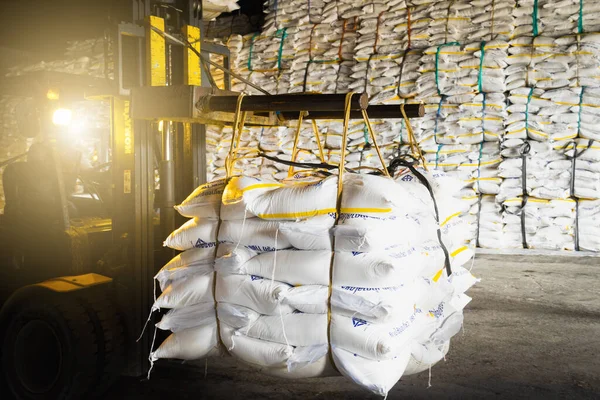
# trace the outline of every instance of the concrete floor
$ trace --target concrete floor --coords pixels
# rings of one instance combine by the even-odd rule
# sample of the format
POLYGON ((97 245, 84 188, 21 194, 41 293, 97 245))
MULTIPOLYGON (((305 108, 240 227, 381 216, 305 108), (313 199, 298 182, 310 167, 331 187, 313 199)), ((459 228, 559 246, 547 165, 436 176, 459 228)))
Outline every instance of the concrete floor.
MULTIPOLYGON (((466 309, 464 332, 455 337, 446 361, 432 368, 431 385, 428 389, 428 372, 403 378, 389 394, 388 399, 410 398, 415 399, 479 399, 483 398, 514 399, 600 399, 600 258, 585 257, 581 258, 566 257, 478 255, 472 272, 483 281, 468 292, 474 299, 466 309)), ((206 378, 204 362, 191 364, 157 363, 150 381, 123 379, 106 398, 146 399, 150 398, 179 399, 367 399, 376 398, 343 378, 328 378, 299 381, 277 379, 258 374, 228 359, 209 360, 206 378)))

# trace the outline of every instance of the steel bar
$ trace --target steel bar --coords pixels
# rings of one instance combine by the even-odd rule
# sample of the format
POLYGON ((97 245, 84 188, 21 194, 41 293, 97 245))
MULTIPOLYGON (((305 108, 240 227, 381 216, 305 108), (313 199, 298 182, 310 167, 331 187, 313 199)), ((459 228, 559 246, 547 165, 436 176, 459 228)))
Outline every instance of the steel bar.
MULTIPOLYGON (((321 111, 343 113, 346 94, 287 94, 283 95, 257 96, 246 96, 242 102, 241 111, 260 112, 284 112, 288 111, 295 112, 306 111, 310 112, 321 111)), ((200 100, 197 104, 197 108, 205 112, 235 112, 237 101, 238 96, 211 96, 209 95, 200 100)), ((368 106, 368 96, 364 93, 355 95, 352 100, 351 109, 359 112, 368 106)))
MULTIPOLYGON (((378 105, 374 106, 368 106, 367 111, 369 117, 376 119, 399 119, 403 118, 399 105, 378 105)), ((304 119, 309 120, 335 119, 339 119, 343 118, 343 111, 309 111, 308 115, 304 115, 304 119)), ((405 111, 408 118, 418 118, 424 116, 424 106, 421 104, 405 104, 405 111)), ((299 116, 299 112, 284 112, 280 115, 285 119, 290 120, 297 120, 299 116)), ((360 110, 353 110, 350 115, 351 119, 362 119, 362 115, 360 110)))

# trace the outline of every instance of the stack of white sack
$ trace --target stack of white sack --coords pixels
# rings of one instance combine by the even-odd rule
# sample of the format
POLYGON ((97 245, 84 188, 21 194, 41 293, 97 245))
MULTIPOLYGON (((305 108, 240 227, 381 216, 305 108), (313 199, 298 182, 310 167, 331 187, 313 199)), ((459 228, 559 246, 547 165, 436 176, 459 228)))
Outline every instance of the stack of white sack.
POLYGON ((381 92, 387 92, 386 97, 396 97, 404 49, 399 40, 398 34, 393 31, 395 24, 405 19, 397 15, 396 9, 400 7, 405 10, 404 1, 369 3, 362 7, 363 13, 360 17, 357 42, 354 51, 354 58, 358 64, 353 66, 352 77, 353 81, 349 88, 357 92, 366 92, 371 99, 371 103, 381 103, 387 100, 381 92))
MULTIPOLYGON (((530 141, 524 146, 528 148, 524 156, 504 159, 498 167, 499 174, 503 179, 498 196, 500 202, 524 194, 542 199, 566 199, 572 196, 571 190, 572 172, 572 161, 565 154, 565 149, 555 149, 553 145, 547 142, 530 141), (522 181, 525 172, 525 182, 522 181)), ((595 188, 584 180, 576 181, 574 183, 575 190, 582 192, 586 189, 591 191, 595 188)), ((588 174, 581 173, 582 177, 588 174)))
MULTIPOLYGON (((249 72, 247 69, 248 53, 248 45, 246 44, 253 34, 247 34, 243 36, 239 34, 232 34, 227 40, 226 44, 230 53, 229 61, 231 70, 244 78, 248 78, 249 72)), ((245 83, 232 76, 231 79, 231 90, 238 92, 243 92, 255 94, 258 92, 252 92, 253 89, 245 83)))
POLYGON ((67 42, 67 49, 61 58, 49 61, 40 61, 34 64, 20 65, 14 66, 7 68, 6 77, 18 76, 29 73, 39 71, 51 71, 79 75, 84 75, 102 78, 114 78, 112 69, 109 72, 109 76, 105 76, 106 72, 105 66, 104 41, 102 37, 97 38, 77 41, 71 41, 67 42))
POLYGON ((528 86, 544 89, 553 89, 565 87, 600 87, 600 78, 597 74, 597 70, 600 63, 600 34, 586 34, 582 35, 572 35, 555 38, 545 36, 531 37, 518 37, 510 41, 509 55, 507 62, 510 66, 506 71, 507 89, 528 86))
POLYGON ((433 104, 425 104, 425 116, 420 120, 417 139, 422 146, 432 146, 438 144, 450 145, 457 144, 475 144, 483 142, 499 142, 504 135, 504 120, 507 116, 505 95, 501 93, 469 93, 461 95, 433 97, 427 100, 433 104))
POLYGON ((259 30, 259 16, 249 16, 241 13, 239 14, 234 14, 226 16, 222 16, 216 20, 204 22, 205 36, 207 38, 214 38, 225 39, 233 35, 245 35, 259 30))
POLYGON ((462 206, 460 211, 462 216, 466 219, 470 227, 469 243, 474 244, 477 231, 477 221, 468 215, 473 206, 477 204, 480 194, 495 194, 499 192, 502 180, 498 175, 497 165, 501 162, 499 144, 494 142, 483 142, 476 145, 442 145, 422 146, 428 168, 442 169, 449 175, 461 182, 460 190, 456 196, 461 202, 462 206))
POLYGON ((356 30, 356 23, 352 20, 345 20, 304 26, 294 43, 295 56, 291 64, 291 70, 289 71, 290 93, 306 92, 327 93, 343 93, 348 92, 348 87, 351 82, 350 74, 353 63, 352 56, 357 35, 356 30))
POLYGON ((476 247, 498 249, 506 247, 503 237, 504 226, 502 218, 502 209, 501 204, 497 203, 494 195, 480 195, 477 200, 476 204, 472 205, 467 216, 464 217, 466 223, 468 223, 471 229, 471 236, 474 240, 476 247))
POLYGON ((517 7, 513 10, 514 22, 514 31, 513 36, 534 36, 541 35, 554 37, 586 32, 596 32, 600 30, 600 2, 596 0, 583 1, 577 0, 563 0, 559 1, 545 0, 517 0, 517 7))
POLYGON ((537 141, 560 142, 581 137, 596 140, 600 139, 600 134, 597 133, 597 125, 600 121, 600 95, 596 94, 593 89, 573 87, 547 90, 522 87, 511 90, 508 96, 510 103, 507 109, 509 116, 506 120, 506 129, 503 147, 507 148, 506 155, 510 156, 529 138, 537 141))
MULTIPOLYGON (((230 149, 233 132, 232 128, 227 126, 207 125, 206 130, 207 176, 208 180, 218 179, 226 175, 226 159, 230 149)), ((259 167, 263 161, 255 157, 259 142, 256 136, 257 132, 249 128, 244 128, 240 140, 239 150, 237 156, 240 157, 236 162, 234 166, 236 172, 246 171, 249 175, 258 175, 260 171, 259 167)))
POLYGON ((551 200, 528 197, 524 203, 522 198, 512 198, 503 201, 504 211, 503 215, 504 231, 502 238, 505 248, 525 248, 555 250, 575 250, 575 235, 576 201, 572 199, 557 199, 551 200))
POLYGON ((463 187, 473 188, 474 193, 489 194, 496 194, 500 191, 500 187, 502 180, 499 175, 497 166, 501 163, 500 150, 499 144, 494 142, 484 142, 474 145, 440 145, 422 146, 427 164, 429 168, 439 168, 463 182, 463 187))
MULTIPOLYGON (((293 28, 272 32, 256 33, 243 36, 237 35, 232 35, 227 43, 232 55, 232 67, 235 72, 255 85, 272 94, 280 92, 286 94, 290 86, 284 78, 279 89, 280 78, 285 69, 289 69, 289 62, 293 55, 293 44, 290 39, 297 31, 293 28)), ((238 80, 232 79, 232 90, 252 94, 264 94, 258 90, 238 80)))
POLYGON ((500 93, 505 91, 504 69, 507 65, 508 51, 508 42, 499 40, 493 40, 488 42, 480 42, 463 45, 456 42, 430 47, 423 51, 418 71, 420 75, 416 81, 417 100, 424 100, 434 96, 444 95, 449 96, 480 92, 489 93, 500 93))
POLYGON ((577 209, 577 220, 579 246, 580 250, 595 251, 600 251, 600 200, 580 200, 577 209))
POLYGON ((337 177, 310 178, 279 183, 244 177, 218 181, 200 187, 177 208, 182 215, 194 218, 176 231, 164 242, 167 246, 185 251, 162 270, 156 277, 167 285, 154 307, 174 307, 157 326, 175 332, 150 355, 152 360, 163 358, 197 359, 215 354, 221 346, 238 359, 268 374, 292 378, 303 378, 334 375, 335 369, 372 392, 385 396, 402 375, 424 371, 445 357, 451 337, 462 327, 462 310, 471 299, 463 293, 477 281, 463 266, 473 254, 463 244, 466 230, 460 218, 449 218, 456 213, 452 196, 456 190, 455 182, 442 172, 423 172, 437 201, 440 225, 436 222, 431 194, 413 173, 404 173, 393 179, 369 175, 348 174, 344 180, 339 221, 336 226, 337 177), (209 263, 216 245, 219 241, 214 275, 209 263), (198 251, 193 268, 187 255, 198 251), (444 244, 450 255, 446 262, 444 244), (442 243, 438 238, 438 226, 441 230, 442 243))
POLYGON ((202 0, 202 14, 203 20, 212 20, 216 18, 223 13, 228 13, 239 9, 238 0, 202 0))
POLYGON ((565 149, 565 154, 571 161, 574 168, 573 196, 580 199, 600 199, 600 143, 592 140, 579 138, 563 146, 560 150, 565 149), (577 149, 575 154, 573 148, 577 149))
POLYGON ((496 39, 506 40, 511 36, 513 29, 513 22, 512 12, 515 5, 515 0, 503 1, 486 0, 488 1, 462 0, 447 2, 441 2, 432 0, 426 1, 409 1, 410 6, 408 12, 405 10, 398 12, 398 17, 404 17, 404 21, 395 26, 395 31, 401 35, 404 47, 410 43, 410 48, 421 48, 464 40, 466 35, 471 40, 486 41, 496 39), (406 19, 409 11, 411 19, 406 19))
POLYGON ((266 13, 264 21, 263 30, 285 28, 320 23, 332 23, 338 19, 337 1, 333 0, 318 0, 309 2, 294 0, 265 0, 263 8, 266 13))

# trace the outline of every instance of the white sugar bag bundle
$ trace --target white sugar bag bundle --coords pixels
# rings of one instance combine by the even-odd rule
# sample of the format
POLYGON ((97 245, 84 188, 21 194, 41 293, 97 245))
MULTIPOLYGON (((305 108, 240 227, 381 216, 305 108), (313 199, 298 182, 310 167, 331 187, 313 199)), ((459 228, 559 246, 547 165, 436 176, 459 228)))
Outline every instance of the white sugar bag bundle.
POLYGON ((279 293, 289 290, 291 286, 287 284, 268 280, 261 277, 248 275, 219 275, 216 287, 216 301, 245 306, 262 314, 269 315, 287 314, 293 312, 294 308, 288 305, 281 304, 278 298, 279 293))
POLYGON ((155 310, 166 308, 172 309, 177 308, 182 308, 198 304, 212 301, 213 297, 213 286, 214 276, 213 271, 200 270, 171 282, 167 287, 165 287, 161 294, 154 303, 152 309, 155 310))
POLYGON ((579 113, 579 105, 582 101, 581 94, 581 88, 567 88, 547 90, 528 88, 511 89, 509 96, 510 105, 507 109, 510 115, 506 120, 505 147, 518 147, 522 145, 524 140, 528 138, 539 141, 562 141, 575 138, 582 129, 583 113, 579 113))
POLYGON ((456 96, 442 97, 434 104, 425 104, 426 113, 420 125, 422 130, 418 139, 423 145, 444 144, 473 144, 485 141, 500 141, 504 132, 504 120, 507 115, 505 108, 505 96, 501 93, 482 93, 478 94, 468 94, 456 96))
MULTIPOLYGON (((176 256, 161 268, 154 278, 157 280, 162 290, 171 282, 203 270, 212 272, 215 259, 215 247, 207 247, 205 248, 196 248, 185 251, 176 256)), ((225 251, 225 247, 220 251, 225 251)))
POLYGON ((598 161, 600 161, 600 147, 596 141, 581 138, 560 147, 560 150, 564 150, 566 155, 571 161, 574 168, 574 175, 572 185, 573 193, 570 193, 578 198, 589 199, 595 199, 600 198, 599 186, 600 182, 600 167, 598 161))
POLYGON ((159 359, 163 359, 168 358, 186 360, 195 360, 219 354, 217 334, 218 334, 216 320, 214 318, 211 322, 198 326, 178 331, 173 333, 161 344, 157 350, 150 353, 150 360, 153 362, 159 359))
POLYGON ((507 71, 507 82, 510 80, 509 89, 524 86, 529 86, 544 89, 554 89, 564 87, 598 87, 600 83, 596 75, 600 54, 598 47, 600 40, 600 35, 596 34, 568 35, 555 38, 544 36, 539 36, 532 40, 530 37, 517 37, 511 41, 511 55, 507 61, 511 66, 507 71))
POLYGON ((316 180, 312 178, 291 180, 281 183, 254 178, 244 177, 233 177, 224 189, 223 202, 226 206, 234 206, 241 203, 244 205, 235 207, 251 215, 255 215, 264 220, 294 220, 300 218, 307 218, 325 214, 335 212, 337 189, 337 177, 332 176, 321 180, 316 180))
POLYGON ((414 4, 399 5, 390 8, 390 12, 396 16, 392 19, 394 26, 393 31, 399 35, 400 48, 404 49, 408 48, 417 49, 422 49, 432 45, 429 32, 429 26, 432 21, 429 15, 429 5, 414 4))
POLYGON ((291 93, 302 92, 334 93, 347 91, 349 80, 349 67, 348 63, 352 58, 356 36, 355 22, 345 21, 337 21, 332 24, 326 23, 309 26, 294 44, 296 53, 291 65, 289 76, 291 93))
POLYGON ((518 7, 514 9, 513 15, 515 27, 514 36, 530 36, 540 34, 554 37, 585 32, 596 32, 600 26, 600 19, 597 12, 600 11, 600 4, 596 1, 589 1, 581 2, 577 0, 566 0, 555 2, 556 1, 544 0, 537 1, 531 0, 517 0, 518 7))
POLYGON ((421 321, 424 318, 422 314, 413 310, 413 314, 406 319, 397 323, 383 324, 373 324, 355 317, 351 318, 332 314, 331 329, 332 341, 341 348, 348 351, 371 360, 388 360, 394 358, 406 348, 412 338, 418 335, 418 331, 424 327, 421 321))
POLYGON ((571 120, 576 120, 578 125, 579 137, 594 140, 600 140, 600 136, 597 130, 597 125, 600 119, 600 95, 596 89, 581 88, 579 93, 580 99, 577 105, 572 105, 571 109, 573 114, 577 113, 577 118, 571 117, 571 120))
POLYGON ((503 202, 505 209, 505 235, 509 240, 525 242, 529 248, 533 248, 553 250, 574 250, 574 242, 575 210, 576 205, 574 200, 566 199, 547 200, 529 197, 523 208, 522 198, 509 199, 503 202), (521 219, 522 212, 525 219, 525 238, 523 238, 521 219))
POLYGON ((175 207, 180 214, 185 217, 192 218, 196 217, 201 218, 207 218, 218 219, 221 207, 221 198, 226 185, 226 180, 222 179, 209 182, 200 186, 196 189, 179 205, 175 207))
POLYGON ((564 150, 556 150, 548 143, 531 142, 529 152, 525 157, 507 158, 499 165, 499 174, 503 179, 498 197, 501 201, 521 194, 525 191, 530 196, 547 199, 566 199, 571 195, 572 161, 565 156, 564 150), (523 172, 524 164, 526 169, 525 182, 523 182, 523 172))
POLYGON ((206 32, 206 38, 226 38, 234 33, 239 34, 247 34, 256 30, 256 24, 257 22, 255 18, 251 18, 245 14, 236 14, 238 15, 223 16, 213 21, 205 22, 206 32))
POLYGON ((408 363, 410 355, 410 349, 405 349, 401 353, 390 359, 378 361, 363 357, 333 345, 332 346, 333 357, 336 366, 342 374, 350 378, 356 383, 370 391, 381 396, 386 396, 389 391, 398 381, 401 377, 408 363), (372 372, 377 370, 377 374, 372 372))
MULTIPOLYGON (((276 238, 276 234, 278 226, 277 222, 264 221, 258 218, 250 218, 242 220, 223 221, 219 231, 219 241, 224 241, 255 249, 271 249, 278 248, 282 249, 290 247, 290 243, 284 237, 276 238)), ((191 219, 175 231, 165 240, 164 245, 176 250, 188 250, 194 248, 214 248, 216 245, 216 237, 218 221, 205 219, 191 219)))
POLYGON ((156 325, 157 328, 163 330, 169 330, 173 332, 177 332, 203 325, 210 323, 214 323, 215 319, 215 302, 208 302, 200 303, 187 307, 172 309, 167 312, 156 325))
POLYGON ((600 201, 596 200, 580 200, 577 209, 579 244, 580 250, 595 251, 600 251, 600 231, 599 227, 600 219, 600 201))
POLYGON ((507 57, 508 43, 499 40, 474 44, 470 44, 462 46, 456 42, 428 48, 424 50, 423 55, 419 61, 420 65, 419 70, 421 74, 416 82, 418 94, 417 99, 425 99, 432 96, 444 94, 448 96, 481 92, 501 92, 505 90, 503 69, 507 66, 506 61, 507 57))
MULTIPOLYGON (((215 264, 217 281, 213 292, 211 263, 204 263, 214 257, 209 248, 189 251, 175 258, 160 274, 172 284, 165 292, 175 309, 164 317, 158 328, 173 330, 173 335, 153 354, 152 359, 171 357, 193 359, 213 354, 217 333, 230 354, 266 373, 288 377, 324 376, 331 372, 330 356, 341 372, 376 393, 386 393, 402 374, 413 351, 413 342, 447 341, 456 329, 447 328, 462 324, 453 310, 460 301, 445 298, 448 285, 430 285, 433 293, 421 293, 417 282, 423 275, 445 283, 446 258, 436 233, 436 226, 429 221, 409 227, 404 221, 400 227, 417 238, 425 232, 421 241, 389 251, 359 253, 331 251, 331 240, 336 208, 330 213, 312 216, 317 206, 305 203, 319 197, 329 207, 327 197, 319 191, 338 193, 336 177, 300 179, 300 175, 287 182, 271 184, 260 180, 243 177, 237 178, 223 190, 223 199, 241 202, 249 209, 260 207, 261 211, 251 214, 269 216, 298 210, 311 215, 305 219, 291 218, 287 221, 270 221, 255 217, 222 221, 219 232, 219 256, 215 264), (186 344, 199 331, 211 325, 216 299, 220 330, 186 349, 186 344), (366 371, 365 366, 376 368, 396 366, 392 374, 379 370, 376 378, 366 371), (194 270, 195 274, 178 272, 185 269, 194 270), (208 299, 198 297, 200 293, 208 295, 208 299), (418 309, 421 303, 429 312, 418 309), (334 353, 327 355, 329 347, 334 353)), ((344 180, 339 228, 364 229, 364 238, 383 225, 420 216, 432 219, 433 211, 429 193, 415 189, 417 183, 369 175, 347 174, 344 180), (350 217, 361 213, 360 219, 350 217)), ((459 191, 452 179, 439 172, 425 173, 434 191, 440 198, 440 210, 444 216, 452 212, 448 200, 459 191)), ((216 232, 211 232, 212 219, 193 219, 188 227, 174 236, 202 237, 203 242, 215 241, 216 232), (205 225, 207 232, 200 232, 198 225, 205 225)), ((465 290, 470 286, 463 283, 459 267, 469 259, 468 250, 453 250, 448 261, 459 273, 448 281, 465 290)), ((453 233, 442 224, 442 240, 451 239, 453 233)), ((221 205, 220 214, 225 213, 228 207, 221 205)), ((420 360, 424 359, 419 350, 414 350, 420 360)))
POLYGON ((353 83, 349 85, 349 89, 359 92, 365 92, 369 95, 371 105, 397 99, 398 83, 402 77, 401 75, 403 54, 399 52, 394 53, 390 52, 385 54, 375 54, 363 57, 355 56, 357 62, 353 67, 353 73, 349 76, 354 79, 353 83))
POLYGON ((465 183, 464 187, 471 187, 483 193, 493 194, 497 193, 500 182, 496 171, 496 167, 501 161, 499 144, 492 142, 475 145, 440 145, 428 147, 423 147, 428 168, 442 169, 465 183))
POLYGON ((473 217, 473 223, 476 229, 476 238, 478 247, 489 248, 495 249, 504 248, 503 235, 504 226, 501 213, 502 209, 500 204, 496 202, 494 195, 485 195, 480 198, 477 204, 473 205, 469 213, 473 217))
POLYGON ((314 346, 328 344, 327 331, 327 314, 310 314, 298 313, 282 315, 263 315, 246 307, 227 303, 218 303, 219 319, 246 336, 270 342, 295 346, 314 346))
MULTIPOLYGON (((407 20, 396 28, 397 32, 402 35, 405 43, 410 35, 412 48, 420 48, 463 40, 467 34, 471 40, 480 40, 487 41, 497 39, 506 40, 511 36, 513 28, 512 10, 515 5, 515 1, 496 2, 491 0, 485 2, 463 0, 449 3, 443 2, 419 2, 410 7, 410 25, 407 20)), ((406 10, 399 15, 406 19, 406 10)))
POLYGON ((302 2, 291 0, 269 0, 264 3, 264 9, 266 14, 264 23, 263 30, 278 29, 289 27, 325 22, 331 22, 337 18, 337 11, 335 7, 336 2, 326 0, 306 2, 302 2), (333 7, 328 7, 328 5, 333 5, 333 7))
POLYGON ((329 285, 329 266, 331 262, 331 250, 299 251, 294 249, 263 253, 258 255, 250 249, 238 248, 219 258, 216 263, 217 271, 225 273, 245 274, 266 277, 293 285, 329 285))

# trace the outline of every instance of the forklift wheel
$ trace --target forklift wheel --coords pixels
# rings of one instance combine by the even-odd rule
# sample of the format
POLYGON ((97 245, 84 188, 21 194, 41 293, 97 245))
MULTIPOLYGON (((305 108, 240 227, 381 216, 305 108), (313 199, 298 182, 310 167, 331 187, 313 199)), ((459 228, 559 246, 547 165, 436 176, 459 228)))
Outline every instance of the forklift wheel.
POLYGON ((56 293, 44 288, 30 286, 18 290, 2 309, 0 316, 0 327, 6 327, 2 333, 2 366, 4 382, 13 398, 22 399, 78 399, 98 396, 118 371, 123 345, 123 331, 115 330, 107 316, 115 309, 102 309, 104 303, 98 301, 98 295, 95 290, 85 289, 70 293, 56 293))

